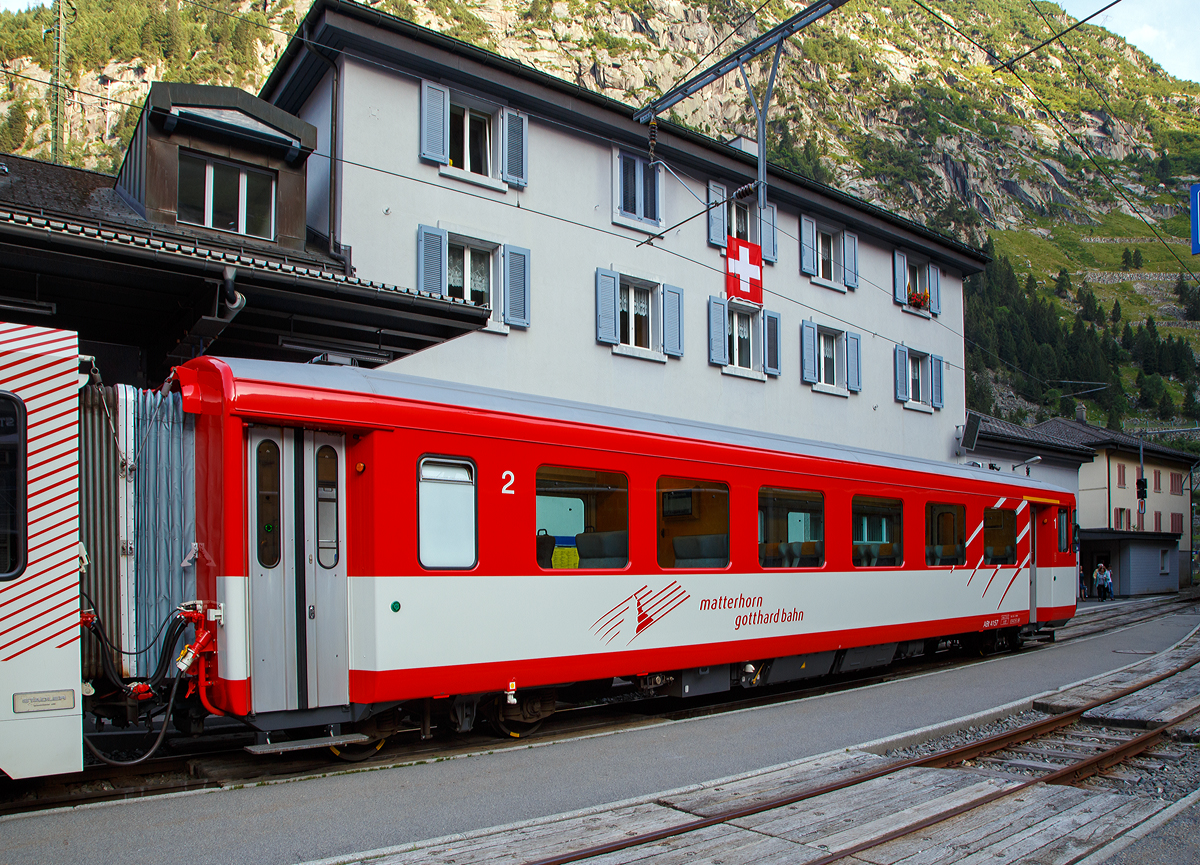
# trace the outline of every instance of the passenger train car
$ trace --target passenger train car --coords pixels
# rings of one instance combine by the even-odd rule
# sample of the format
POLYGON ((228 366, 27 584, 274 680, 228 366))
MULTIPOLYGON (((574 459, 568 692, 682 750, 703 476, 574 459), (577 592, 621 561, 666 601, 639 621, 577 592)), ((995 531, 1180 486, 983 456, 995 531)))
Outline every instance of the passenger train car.
MULTIPOLYGON (((261 751, 287 739, 374 747, 402 725, 446 725, 465 731, 482 718, 507 735, 526 735, 563 700, 599 696, 616 681, 642 691, 686 697, 883 665, 951 643, 976 651, 1016 648, 1025 634, 1064 623, 1076 612, 1071 493, 1020 477, 699 423, 414 378, 383 370, 202 357, 175 369, 172 383, 195 422, 196 598, 178 613, 195 634, 176 666, 187 687, 168 697, 163 674, 141 691, 172 701, 176 726, 199 733, 205 715, 230 715, 260 732, 261 751)), ((70 771, 80 767, 80 671, 63 660, 79 647, 75 590, 65 589, 61 633, 26 650, 28 668, 0 648, 0 699, 20 691, 0 708, 0 768, 12 775, 70 771), (28 742, 55 737, 56 758, 33 759, 28 742), (42 735, 36 719, 71 719, 42 735), (14 715, 19 699, 52 701, 14 715), (55 652, 55 666, 36 666, 55 652)), ((29 526, 27 561, 13 557, 0 592, 0 628, 42 585, 35 528, 41 524, 39 396, 14 378, 6 344, 0 343, 0 389, 30 421, 19 428, 11 460, 28 459, 29 508, 6 502, 8 525, 29 526)))

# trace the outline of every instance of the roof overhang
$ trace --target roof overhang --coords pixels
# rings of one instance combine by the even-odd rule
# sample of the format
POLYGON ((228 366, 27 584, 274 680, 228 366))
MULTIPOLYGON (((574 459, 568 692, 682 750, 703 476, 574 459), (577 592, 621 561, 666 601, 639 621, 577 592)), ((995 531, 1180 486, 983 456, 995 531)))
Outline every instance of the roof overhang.
POLYGON ((1181 539, 1181 533, 1163 532, 1129 531, 1106 529, 1089 529, 1079 528, 1078 533, 1079 541, 1103 541, 1107 540, 1132 543, 1141 542, 1149 544, 1176 543, 1181 539))

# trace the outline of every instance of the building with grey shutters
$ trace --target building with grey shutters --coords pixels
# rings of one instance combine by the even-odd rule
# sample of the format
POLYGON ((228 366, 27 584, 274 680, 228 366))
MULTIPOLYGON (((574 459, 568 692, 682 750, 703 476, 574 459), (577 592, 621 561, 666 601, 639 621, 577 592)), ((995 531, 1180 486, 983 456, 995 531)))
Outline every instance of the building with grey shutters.
POLYGON ((353 248, 355 275, 487 307, 491 316, 483 329, 398 359, 394 366, 408 374, 727 424, 937 459, 953 458, 955 428, 964 417, 963 279, 986 263, 980 252, 774 165, 768 171, 768 206, 761 213, 753 196, 733 196, 756 177, 753 146, 740 139, 728 145, 663 121, 652 159, 646 127, 633 122, 633 108, 462 42, 349 2, 317 0, 260 94, 262 98, 317 127, 318 147, 308 164, 309 232, 353 248), (762 305, 725 295, 726 247, 731 236, 762 245, 762 305))

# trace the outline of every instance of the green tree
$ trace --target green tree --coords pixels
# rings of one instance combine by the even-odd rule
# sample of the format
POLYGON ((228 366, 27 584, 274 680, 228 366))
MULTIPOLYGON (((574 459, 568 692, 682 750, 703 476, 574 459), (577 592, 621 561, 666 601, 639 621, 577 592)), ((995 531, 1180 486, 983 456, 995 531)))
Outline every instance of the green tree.
POLYGON ((15 153, 23 147, 28 137, 28 107, 22 98, 17 98, 10 106, 0 126, 0 151, 15 153))
POLYGON ((1134 250, 1132 260, 1133 267, 1136 269, 1142 269, 1144 265, 1144 261, 1142 252, 1139 248, 1134 250))
POLYGON ((1157 407, 1157 415, 1160 420, 1168 420, 1175 417, 1175 405, 1169 391, 1164 390, 1157 407))
POLYGON ((1118 299, 1115 299, 1113 305, 1111 315, 1111 321, 1114 328, 1120 323, 1122 315, 1121 307, 1118 299))
POLYGON ((1186 389, 1182 408, 1182 412, 1185 417, 1194 420, 1200 420, 1200 401, 1197 400, 1194 386, 1189 384, 1186 389))
MULTIPOLYGON (((1070 276, 1065 268, 1061 268, 1055 280, 1055 293, 1059 296, 1065 298, 1070 297, 1072 288, 1070 276)), ((1031 274, 1030 279, 1033 279, 1031 274)))
POLYGON ((1122 257, 1122 269, 1126 271, 1131 269, 1133 262, 1132 254, 1129 247, 1125 247, 1122 257))

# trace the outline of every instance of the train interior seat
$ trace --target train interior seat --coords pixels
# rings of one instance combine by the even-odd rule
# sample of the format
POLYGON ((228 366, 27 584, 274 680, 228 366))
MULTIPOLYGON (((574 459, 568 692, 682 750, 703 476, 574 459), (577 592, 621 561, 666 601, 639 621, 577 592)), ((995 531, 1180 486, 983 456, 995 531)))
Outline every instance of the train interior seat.
POLYGON ((628 530, 592 532, 579 533, 575 536, 579 559, 579 569, 610 568, 622 568, 628 564, 628 530))
POLYGON ((875 560, 873 565, 877 567, 898 566, 901 562, 901 544, 894 544, 885 543, 870 545, 872 549, 872 555, 875 560))
POLYGON ((538 531, 536 538, 536 555, 538 567, 549 569, 553 567, 553 554, 555 549, 556 541, 555 537, 548 534, 547 530, 543 529, 538 531))
POLYGON ((819 567, 822 563, 823 558, 822 541, 805 541, 791 544, 794 555, 793 567, 819 567))
POLYGON ((672 540, 675 557, 675 568, 713 568, 726 567, 728 564, 729 534, 711 534, 709 535, 698 535, 676 536, 672 540))

